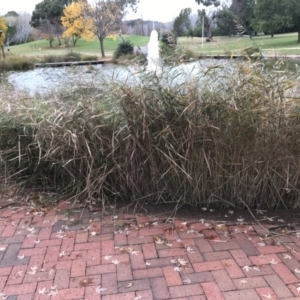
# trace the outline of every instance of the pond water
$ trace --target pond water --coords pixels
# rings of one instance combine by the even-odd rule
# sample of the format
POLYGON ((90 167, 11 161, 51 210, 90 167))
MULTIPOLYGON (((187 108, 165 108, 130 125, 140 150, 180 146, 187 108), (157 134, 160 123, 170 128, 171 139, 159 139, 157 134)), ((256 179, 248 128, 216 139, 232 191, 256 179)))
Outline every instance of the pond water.
MULTIPOLYGON (((142 75, 147 74, 145 66, 123 66, 111 64, 102 64, 104 65, 82 66, 76 66, 56 68, 36 68, 36 69, 24 72, 12 72, 8 74, 8 82, 12 84, 17 90, 26 90, 30 95, 34 95, 35 93, 44 94, 52 93, 59 90, 80 85, 92 84, 95 86, 111 82, 117 82, 121 83, 128 82, 131 84, 139 84, 142 75)), ((163 74, 157 75, 164 78, 164 79, 176 76, 176 82, 185 81, 189 80, 194 77, 206 68, 218 64, 224 66, 229 63, 228 60, 203 60, 201 61, 187 63, 174 67, 169 66, 163 68, 163 74)))
MULTIPOLYGON (((76 66, 56 68, 38 68, 24 72, 10 72, 8 75, 8 82, 12 84, 16 90, 26 90, 32 97, 35 93, 44 94, 49 94, 63 89, 81 86, 91 86, 96 87, 110 82, 136 84, 145 83, 145 76, 149 75, 146 65, 142 66, 138 65, 126 66, 111 64, 102 64, 104 65, 81 66, 76 66)), ((216 59, 206 59, 172 66, 163 66, 162 73, 157 76, 167 84, 176 84, 193 80, 198 80, 200 84, 205 84, 205 79, 203 75, 208 69, 213 73, 215 83, 224 82, 224 78, 236 73, 237 66, 245 62, 240 60, 216 59)), ((289 70, 295 72, 299 72, 299 61, 286 60, 282 65, 278 61, 264 60, 261 65, 265 69, 270 68, 274 70, 274 65, 278 65, 281 70, 289 70)))

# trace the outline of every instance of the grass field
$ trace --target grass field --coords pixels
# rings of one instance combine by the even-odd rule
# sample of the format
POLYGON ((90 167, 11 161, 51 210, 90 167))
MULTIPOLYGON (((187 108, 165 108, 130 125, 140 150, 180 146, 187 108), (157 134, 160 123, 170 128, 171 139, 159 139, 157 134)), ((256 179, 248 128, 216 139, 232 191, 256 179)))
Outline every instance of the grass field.
POLYGON ((231 52, 237 55, 240 54, 241 50, 248 46, 255 45, 261 48, 264 54, 275 55, 273 54, 282 55, 300 55, 300 44, 297 43, 297 33, 291 33, 287 34, 275 35, 273 39, 269 36, 258 36, 251 39, 247 36, 243 37, 214 37, 213 41, 208 43, 204 39, 203 48, 202 47, 202 38, 193 38, 193 40, 190 38, 182 37, 178 39, 178 44, 185 48, 188 48, 193 51, 202 55, 206 54, 222 54, 231 52))
MULTIPOLYGON (((297 33, 291 33, 287 34, 275 35, 274 39, 269 36, 260 36, 251 38, 247 37, 214 37, 213 41, 209 43, 204 41, 202 49, 202 38, 192 38, 180 37, 178 40, 178 44, 181 48, 193 50, 197 55, 226 54, 232 53, 237 55, 241 53, 241 50, 254 44, 262 49, 264 54, 273 55, 300 55, 300 44, 296 43, 297 39, 297 33)), ((89 54, 101 56, 100 51, 100 44, 97 38, 90 42, 80 39, 77 43, 75 47, 71 47, 67 48, 63 46, 58 46, 57 39, 53 43, 53 48, 50 49, 49 42, 45 40, 41 40, 10 47, 9 55, 41 56, 44 55, 62 55, 70 51, 75 51, 84 54, 89 54)), ((118 37, 117 40, 105 39, 104 45, 105 49, 105 53, 107 57, 112 57, 115 50, 120 41, 118 37)), ((132 35, 130 36, 125 36, 125 39, 129 40, 136 46, 143 46, 147 45, 149 41, 149 37, 137 36, 132 35)))
MULTIPOLYGON (((65 54, 70 51, 75 51, 84 54, 89 54, 101 56, 100 48, 100 44, 99 40, 95 38, 92 42, 88 42, 82 39, 79 39, 75 47, 71 47, 59 46, 56 39, 53 43, 53 48, 50 48, 49 42, 46 40, 40 40, 10 47, 10 54, 13 55, 38 56, 47 55, 61 55, 65 54)), ((120 42, 119 37, 115 42, 113 39, 107 38, 104 42, 105 53, 107 57, 112 57, 115 50, 120 42)), ((130 40, 135 46, 142 46, 147 45, 149 41, 149 37, 139 36, 133 36, 125 36, 125 40, 126 39, 130 40)))

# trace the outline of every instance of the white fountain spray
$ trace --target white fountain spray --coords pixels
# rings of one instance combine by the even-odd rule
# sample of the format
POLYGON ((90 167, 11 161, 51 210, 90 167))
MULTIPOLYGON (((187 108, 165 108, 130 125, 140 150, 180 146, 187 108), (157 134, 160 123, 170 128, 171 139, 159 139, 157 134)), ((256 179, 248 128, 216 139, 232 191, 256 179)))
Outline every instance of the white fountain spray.
POLYGON ((161 73, 161 61, 159 53, 159 48, 158 33, 154 28, 154 22, 153 24, 153 29, 150 36, 150 40, 148 46, 148 53, 147 57, 148 63, 147 70, 151 72, 161 73))

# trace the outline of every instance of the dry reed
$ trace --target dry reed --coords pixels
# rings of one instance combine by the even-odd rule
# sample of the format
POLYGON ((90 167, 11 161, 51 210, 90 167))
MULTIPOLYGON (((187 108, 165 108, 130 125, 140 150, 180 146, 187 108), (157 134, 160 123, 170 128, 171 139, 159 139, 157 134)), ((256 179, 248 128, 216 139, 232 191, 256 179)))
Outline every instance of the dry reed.
POLYGON ((266 70, 264 63, 234 62, 228 65, 205 68, 192 78, 183 81, 178 79, 182 74, 178 72, 169 73, 168 81, 151 74, 140 74, 140 84, 112 83, 100 87, 88 85, 72 90, 65 88, 61 94, 38 98, 24 98, 13 92, 3 93, 0 111, 0 172, 8 179, 15 178, 48 190, 55 190, 91 204, 121 199, 143 202, 170 202, 194 205, 230 206, 243 209, 245 203, 252 208, 300 207, 300 111, 298 74, 280 70, 280 61, 271 69, 266 70))

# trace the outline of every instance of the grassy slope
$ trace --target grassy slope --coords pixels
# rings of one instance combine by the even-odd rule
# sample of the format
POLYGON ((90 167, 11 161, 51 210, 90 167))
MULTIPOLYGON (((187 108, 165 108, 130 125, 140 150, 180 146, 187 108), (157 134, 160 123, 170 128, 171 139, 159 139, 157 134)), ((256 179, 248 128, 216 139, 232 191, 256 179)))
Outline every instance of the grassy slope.
MULTIPOLYGON (((40 40, 20 45, 10 47, 10 53, 17 55, 35 56, 38 55, 64 54, 68 51, 74 51, 86 54, 90 54, 97 55, 101 56, 100 49, 100 44, 98 39, 94 39, 94 40, 90 42, 80 39, 77 43, 75 47, 66 48, 63 46, 58 46, 57 39, 53 43, 53 48, 50 48, 48 40, 40 40)), ((112 56, 115 49, 120 41, 118 37, 116 41, 109 39, 105 39, 104 44, 105 53, 108 57, 112 56)), ((125 39, 129 40, 135 45, 141 46, 146 45, 149 41, 149 37, 137 36, 131 35, 133 36, 125 36, 125 39)))
MULTIPOLYGON (((194 51, 198 54, 222 54, 232 52, 235 54, 240 54, 241 49, 255 44, 262 48, 265 54, 295 54, 300 55, 300 44, 296 44, 297 36, 297 33, 287 34, 277 35, 273 38, 266 36, 254 37, 252 40, 247 37, 215 37, 211 44, 204 41, 203 50, 201 45, 202 39, 200 38, 188 39, 185 37, 178 38, 178 43, 181 47, 190 49, 194 51)), ((100 56, 100 45, 98 39, 94 39, 91 43, 80 38, 75 47, 66 48, 63 46, 58 46, 56 39, 53 44, 53 48, 49 48, 49 42, 45 40, 41 40, 10 47, 10 54, 32 56, 58 54, 64 54, 68 51, 74 51, 86 54, 91 54, 100 56)), ((106 57, 111 57, 120 41, 118 37, 117 40, 107 39, 104 41, 106 57)), ((149 37, 137 36, 132 35, 124 37, 135 45, 143 46, 148 44, 149 40, 149 37)))
POLYGON ((234 52, 234 54, 240 54, 240 51, 244 48, 250 46, 254 44, 262 48, 265 54, 295 54, 300 55, 300 44, 296 43, 297 39, 297 33, 289 33, 291 34, 287 34, 275 35, 274 39, 269 36, 261 36, 255 37, 251 40, 250 38, 246 37, 215 37, 213 42, 208 43, 204 41, 202 50, 202 38, 194 38, 193 41, 184 37, 179 38, 178 42, 180 46, 187 47, 196 52, 202 54, 213 54, 229 52, 234 52))

